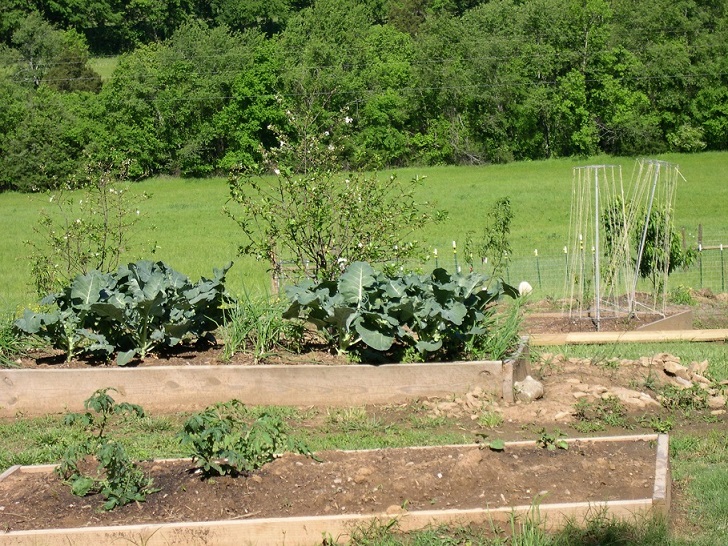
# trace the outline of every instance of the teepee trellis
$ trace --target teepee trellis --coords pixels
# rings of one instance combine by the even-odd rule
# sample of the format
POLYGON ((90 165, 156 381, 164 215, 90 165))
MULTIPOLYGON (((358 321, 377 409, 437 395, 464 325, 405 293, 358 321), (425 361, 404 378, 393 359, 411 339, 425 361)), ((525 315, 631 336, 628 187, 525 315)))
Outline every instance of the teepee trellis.
POLYGON ((666 304, 667 280, 672 230, 672 214, 677 182, 682 176, 677 165, 658 160, 642 159, 636 161, 629 187, 625 187, 620 165, 592 165, 573 168, 570 221, 566 251, 566 276, 564 282, 565 305, 571 318, 591 318, 599 330, 602 319, 635 314, 638 310, 664 314, 666 304), (655 262, 650 273, 654 288, 650 298, 637 298, 640 276, 640 263, 646 259, 646 248, 655 262), (653 256, 662 256, 660 261, 653 256))

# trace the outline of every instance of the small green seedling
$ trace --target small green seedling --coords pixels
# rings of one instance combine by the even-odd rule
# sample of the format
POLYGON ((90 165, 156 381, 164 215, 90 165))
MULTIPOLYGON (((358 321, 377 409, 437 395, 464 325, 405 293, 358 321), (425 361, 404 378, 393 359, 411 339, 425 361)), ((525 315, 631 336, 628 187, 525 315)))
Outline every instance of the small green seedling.
POLYGON ((475 434, 481 438, 476 441, 481 444, 481 449, 486 447, 493 451, 505 451, 505 442, 501 439, 498 438, 494 439, 488 439, 488 434, 482 433, 477 433, 475 434))
POLYGON ((558 449, 568 450, 568 443, 564 438, 566 435, 557 429, 551 433, 547 432, 545 428, 543 428, 539 431, 540 435, 537 441, 537 445, 550 451, 554 451, 558 449))

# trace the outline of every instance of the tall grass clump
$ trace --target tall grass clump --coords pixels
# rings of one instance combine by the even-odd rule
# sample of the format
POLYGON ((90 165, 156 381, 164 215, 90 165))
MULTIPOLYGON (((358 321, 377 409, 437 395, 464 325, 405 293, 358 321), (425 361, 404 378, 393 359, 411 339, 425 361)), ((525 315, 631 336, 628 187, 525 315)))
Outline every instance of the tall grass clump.
POLYGON ((27 348, 27 344, 22 335, 14 328, 12 315, 7 315, 0 318, 0 368, 18 367, 15 360, 25 354, 27 348))
POLYGON ((286 302, 274 299, 269 296, 254 296, 246 291, 228 311, 221 327, 221 336, 224 344, 222 356, 223 360, 229 361, 235 354, 242 353, 251 354, 257 362, 279 349, 285 344, 286 349, 297 349, 300 345, 303 334, 302 325, 283 318, 283 313, 287 305, 286 302))

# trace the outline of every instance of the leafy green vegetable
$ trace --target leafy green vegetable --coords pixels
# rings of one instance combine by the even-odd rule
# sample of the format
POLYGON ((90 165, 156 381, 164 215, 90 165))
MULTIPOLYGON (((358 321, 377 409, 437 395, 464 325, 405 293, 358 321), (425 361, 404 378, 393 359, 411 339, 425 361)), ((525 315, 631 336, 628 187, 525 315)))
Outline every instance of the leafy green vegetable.
POLYGON ((114 274, 103 274, 96 271, 77 276, 63 292, 47 296, 40 304, 56 307, 47 313, 36 313, 26 310, 24 316, 15 323, 16 327, 26 333, 38 335, 54 347, 65 351, 69 360, 78 354, 98 352, 109 355, 117 351, 117 363, 123 366, 137 355, 142 358, 160 346, 174 346, 184 339, 209 337, 222 321, 224 305, 230 300, 224 289, 225 276, 232 263, 221 269, 215 269, 213 279, 203 278, 194 284, 185 276, 162 263, 142 260, 119 268, 114 274))
POLYGON ((516 289, 499 281, 489 286, 489 277, 479 274, 451 274, 440 268, 434 270, 430 276, 409 273, 398 276, 378 273, 366 262, 353 262, 336 281, 325 281, 317 284, 309 280, 285 289, 291 304, 283 317, 293 319, 302 319, 314 324, 325 337, 342 353, 360 343, 377 352, 388 352, 396 342, 404 348, 413 347, 421 353, 441 353, 445 356, 462 355, 468 344, 474 337, 488 334, 488 320, 494 311, 494 305, 504 295, 517 297, 516 289))

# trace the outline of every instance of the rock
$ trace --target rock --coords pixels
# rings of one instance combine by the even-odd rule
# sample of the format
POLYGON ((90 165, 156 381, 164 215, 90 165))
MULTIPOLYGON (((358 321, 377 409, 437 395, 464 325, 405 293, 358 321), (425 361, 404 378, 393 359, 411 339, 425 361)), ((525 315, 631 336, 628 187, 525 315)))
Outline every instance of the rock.
POLYGON ((690 388, 694 385, 693 384, 692 382, 688 380, 678 376, 670 377, 670 381, 675 385, 682 388, 690 388))
POLYGON ((711 383, 709 379, 698 373, 693 373, 691 379, 701 384, 702 385, 708 385, 711 383))
POLYGON ((708 360, 705 360, 701 362, 692 362, 689 367, 690 371, 691 371, 695 374, 703 375, 707 371, 709 363, 708 360))
POLYGON ((531 402, 540 398, 543 397, 544 391, 543 384, 529 375, 523 381, 515 382, 514 385, 517 400, 524 402, 531 402))
POLYGON ((589 396, 588 393, 581 391, 575 391, 577 392, 573 392, 572 395, 574 398, 579 399, 589 396))
POLYGON ((726 406, 726 398, 723 396, 713 396, 708 398, 708 407, 712 410, 720 409, 726 406))
POLYGON ((713 415, 718 416, 726 414, 726 410, 722 409, 716 409, 718 410, 713 410, 710 412, 712 416, 713 415))
POLYGON ((369 467, 361 467, 357 472, 353 479, 355 483, 359 484, 365 482, 368 478, 374 471, 374 469, 369 467))
POLYGON ((680 358, 669 353, 658 353, 652 358, 656 362, 660 362, 665 363, 670 362, 678 364, 680 363, 680 358))
POLYGON ((569 412, 563 411, 555 414, 554 419, 554 420, 559 421, 566 418, 570 418, 571 417, 571 413, 569 412))
POLYGON ((689 380, 690 376, 688 368, 677 363, 673 361, 664 361, 663 368, 666 374, 684 379, 685 381, 689 380))
POLYGON ((639 399, 647 405, 653 405, 657 407, 661 407, 661 404, 656 400, 649 395, 645 393, 641 393, 639 397, 639 399))

